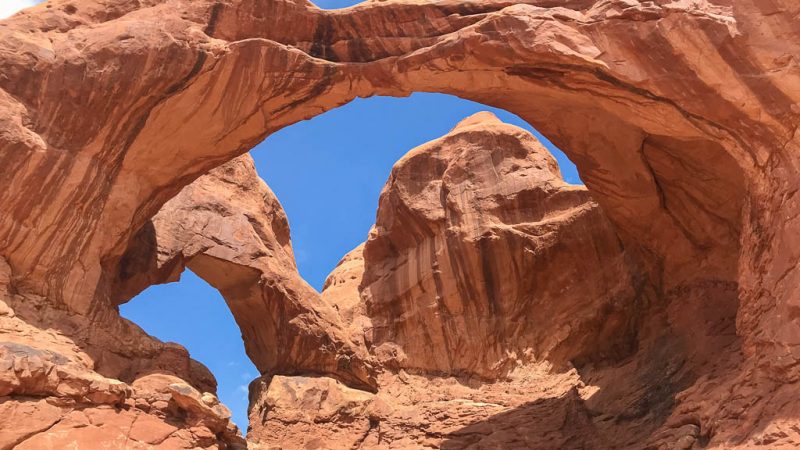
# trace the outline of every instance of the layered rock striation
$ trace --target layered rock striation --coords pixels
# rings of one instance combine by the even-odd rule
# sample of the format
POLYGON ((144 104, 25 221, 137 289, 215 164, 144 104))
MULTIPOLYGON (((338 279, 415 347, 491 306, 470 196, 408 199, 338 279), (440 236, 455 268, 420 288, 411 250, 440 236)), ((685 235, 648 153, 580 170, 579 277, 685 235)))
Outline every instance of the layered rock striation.
POLYGON ((502 377, 517 364, 541 359, 560 364, 583 358, 604 358, 629 352, 638 312, 646 304, 637 267, 626 255, 612 226, 585 188, 564 183, 555 159, 529 132, 501 122, 488 112, 465 119, 446 136, 411 151, 395 165, 380 198, 375 226, 364 246, 364 273, 361 280, 361 293, 373 325, 372 343, 376 353, 394 360, 397 366, 450 374, 468 374, 494 380, 502 377))
MULTIPOLYGON (((564 423, 608 424, 617 446, 794 447, 800 438, 794 420, 799 362, 796 299, 800 288, 797 230, 800 74, 800 6, 793 0, 604 1, 501 0, 373 1, 338 11, 323 11, 302 0, 52 0, 0 22, 0 249, 6 289, 3 332, 16 347, 3 353, 8 361, 29 358, 46 373, 63 373, 67 383, 100 387, 64 391, 57 381, 29 377, 17 362, 3 364, 4 408, 20 408, 33 391, 42 399, 69 397, 78 404, 54 412, 58 426, 86 429, 84 420, 60 422, 59 418, 118 397, 117 381, 129 385, 147 374, 169 372, 200 393, 213 391, 212 379, 180 349, 157 342, 119 318, 115 306, 148 283, 172 278, 175 274, 137 275, 124 271, 138 236, 165 203, 194 180, 245 152, 270 133, 364 95, 405 95, 414 91, 443 92, 504 108, 529 121, 575 161, 593 201, 602 209, 635 276, 633 294, 619 299, 650 304, 610 330, 634 329, 628 351, 599 334, 597 351, 581 359, 560 336, 548 344, 522 319, 518 330, 485 320, 474 331, 521 338, 524 342, 490 342, 488 358, 459 352, 433 360, 417 354, 419 338, 402 327, 405 311, 387 307, 412 308, 438 348, 452 336, 474 345, 461 331, 436 328, 479 318, 489 305, 477 303, 457 319, 418 308, 419 293, 400 288, 431 286, 423 279, 393 286, 369 277, 413 272, 379 251, 380 229, 363 251, 366 279, 377 294, 363 302, 364 318, 375 313, 373 342, 329 312, 310 310, 289 268, 230 254, 219 261, 179 239, 174 252, 194 256, 188 263, 227 290, 222 266, 231 270, 230 279, 252 287, 254 280, 281 279, 296 292, 227 292, 228 302, 278 298, 295 309, 259 331, 243 331, 251 355, 269 378, 315 367, 313 375, 329 374, 353 386, 382 386, 361 351, 397 340, 396 349, 373 356, 401 367, 486 376, 541 357, 577 362, 577 376, 594 394, 569 394, 564 423), (294 314, 315 318, 299 328, 283 320, 294 314), (397 265, 401 272, 369 266, 380 259, 397 265), (264 348, 275 339, 298 347, 264 348), (63 359, 46 352, 72 347, 63 359), (488 363, 509 350, 498 368, 488 363), (320 355, 309 342, 323 343, 320 355), (298 336, 278 335, 294 328, 298 336), (516 350, 531 347, 530 357, 516 350)), ((127 399, 113 408, 179 423, 184 446, 233 445, 236 440, 224 425, 193 429, 185 408, 148 410, 127 399)), ((469 248, 471 226, 445 221, 431 228, 454 230, 446 249, 478 256, 480 249, 469 248)), ((497 289, 511 289, 507 307, 529 302, 511 286, 483 285, 462 291, 485 303, 497 289)), ((432 275, 448 269, 446 259, 414 257, 432 275)), ((441 299, 424 297, 437 307, 453 302, 452 287, 443 285, 441 299)), ((50 426, 4 438, 14 446, 50 426)), ((443 204, 468 215, 477 210, 446 197, 443 204)), ((559 416, 535 408, 521 417, 559 416)), ((385 235, 384 243, 405 237, 399 232, 385 235)), ((479 427, 469 439, 489 433, 479 427)), ((404 238, 425 236, 415 229, 404 238)), ((272 239, 250 241, 256 248, 272 239)), ((360 316, 358 302, 347 307, 360 316)), ((178 393, 166 403, 181 404, 178 393)), ((406 217, 431 218, 413 211, 406 217)))

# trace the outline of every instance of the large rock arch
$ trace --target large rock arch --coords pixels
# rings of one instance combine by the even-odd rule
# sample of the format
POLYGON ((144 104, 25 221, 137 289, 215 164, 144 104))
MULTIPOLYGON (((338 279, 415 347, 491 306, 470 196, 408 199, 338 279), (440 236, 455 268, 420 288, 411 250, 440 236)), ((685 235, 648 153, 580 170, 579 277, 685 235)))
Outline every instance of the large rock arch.
POLYGON ((737 328, 747 351, 769 380, 796 381, 797 351, 796 299, 800 277, 795 270, 800 249, 796 236, 800 82, 797 15, 800 7, 790 0, 611 1, 499 1, 370 2, 341 11, 322 11, 303 1, 277 0, 210 1, 52 0, 0 24, 0 105, 0 168, 0 253, 9 263, 17 288, 32 291, 81 316, 101 317, 110 314, 118 264, 133 235, 179 190, 203 173, 248 150, 271 132, 363 95, 405 95, 413 91, 445 92, 507 109, 526 119, 572 156, 587 186, 639 261, 658 296, 677 302, 709 297, 720 284, 737 291, 737 328))

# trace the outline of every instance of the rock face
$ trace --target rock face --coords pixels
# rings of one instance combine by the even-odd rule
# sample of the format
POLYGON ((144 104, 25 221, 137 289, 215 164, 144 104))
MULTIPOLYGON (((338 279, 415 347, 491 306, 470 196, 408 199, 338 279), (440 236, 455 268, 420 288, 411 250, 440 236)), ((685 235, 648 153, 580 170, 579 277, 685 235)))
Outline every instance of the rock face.
MULTIPOLYGON (((88 429, 84 420, 58 420, 118 396, 117 380, 130 386, 146 374, 170 372, 200 392, 214 390, 210 377, 181 350, 155 341, 118 317, 115 306, 143 286, 120 284, 120 271, 136 237, 162 206, 195 179, 245 152, 271 132, 364 95, 405 95, 413 91, 445 92, 506 109, 535 125, 574 160, 592 197, 610 221, 625 256, 637 269, 635 281, 650 304, 635 321, 635 353, 622 360, 581 361, 578 376, 595 394, 565 395, 567 422, 582 423, 584 413, 607 439, 596 418, 628 418, 610 432, 622 447, 651 442, 654 446, 793 447, 800 439, 794 419, 800 358, 796 320, 800 278, 799 201, 800 109, 800 4, 793 0, 518 0, 374 1, 339 11, 323 11, 302 0, 52 0, 0 22, 0 243, 7 310, 2 328, 6 341, 32 348, 2 353, 15 362, 20 354, 49 374, 63 374, 66 386, 95 384, 97 388, 60 390, 56 375, 46 381, 4 362, 4 408, 18 408, 3 418, 38 410, 45 419, 8 441, 12 444, 50 426, 88 429), (54 409, 28 402, 29 398, 72 398, 76 409, 54 409), (64 359, 46 352, 70 348, 64 359), (65 359, 78 364, 52 372, 65 359)), ((283 355, 260 347, 274 339, 291 340, 308 349, 307 336, 340 319, 304 308, 303 295, 280 295, 302 317, 318 317, 296 337, 278 337, 285 316, 275 316, 278 326, 245 333, 251 353, 262 368, 289 371, 321 363, 314 375, 328 374, 348 383, 377 386, 353 336, 359 335, 350 325, 317 334, 313 341, 325 344, 320 355, 296 351, 283 355)), ((402 311, 382 310, 380 305, 409 307, 416 296, 368 279, 386 298, 371 297, 364 308, 376 314, 377 348, 395 338, 413 366, 486 374, 486 361, 460 354, 434 361, 414 353, 418 340, 401 327, 402 311)), ((134 401, 122 416, 144 412, 187 431, 182 445, 208 446, 236 440, 220 428, 194 428, 175 407, 152 415, 134 401)), ((523 319, 521 328, 500 333, 529 339, 536 357, 575 357, 541 341, 523 319)), ((223 261, 245 285, 283 273, 264 265, 251 272, 232 254, 223 261)), ((455 322, 426 310, 421 316, 424 329, 455 322)), ((496 285, 466 291, 488 300, 496 285)), ((451 226, 456 233, 448 249, 468 238, 467 231, 451 226)), ((392 270, 365 267, 374 254, 364 246, 365 270, 391 274, 392 270)), ((195 260, 198 273, 210 257, 200 252, 195 260)), ((264 297, 266 290, 255 290, 235 299, 264 297)), ((433 343, 463 333, 443 330, 433 343)), ((552 416, 549 408, 528 410, 534 416, 552 416)), ((490 334, 498 324, 487 323, 475 331, 490 334)), ((493 343, 486 350, 497 356, 504 348, 493 343)), ((480 316, 478 304, 461 318, 480 316)), ((466 434, 486 436, 486 427, 466 434)), ((491 430, 506 430, 488 419, 491 430)))
POLYGON ((278 446, 284 448, 352 448, 362 443, 372 430, 375 423, 367 411, 374 399, 374 394, 349 388, 328 377, 311 377, 299 376, 291 377, 275 376, 255 380, 251 387, 251 402, 250 417, 254 430, 250 441, 256 448, 278 446))
POLYGON ((351 341, 366 347, 381 370, 375 395, 347 389, 327 377, 273 378, 266 376, 252 384, 249 441, 264 446, 340 448, 638 448, 647 444, 657 448, 700 440, 698 427, 663 427, 673 410, 675 394, 688 386, 702 370, 717 370, 738 353, 729 290, 723 285, 702 287, 701 294, 716 289, 714 297, 688 311, 668 307, 644 281, 647 268, 636 264, 637 255, 629 255, 612 226, 584 186, 566 185, 552 156, 529 132, 501 122, 488 112, 462 120, 448 135, 412 150, 395 165, 381 195, 375 225, 367 241, 342 259, 326 282, 321 298, 333 305, 348 325, 351 341), (336 413, 309 416, 307 411, 330 411, 334 404, 343 407, 336 413), (691 336, 705 344, 693 346, 686 340, 691 336))
POLYGON ((349 342, 339 317, 299 275, 293 255, 287 218, 280 204, 266 184, 258 177, 251 156, 244 155, 229 162, 198 179, 165 204, 159 213, 140 230, 119 264, 117 288, 119 302, 127 301, 148 286, 177 280, 181 272, 188 267, 222 293, 241 330, 247 354, 262 373, 313 373, 333 375, 368 389, 374 384, 372 369, 365 360, 367 352, 349 342))
POLYGON ((62 449, 74 446, 112 448, 183 448, 210 447, 238 449, 246 445, 235 425, 230 422, 230 413, 215 397, 216 382, 205 367, 190 359, 187 350, 176 344, 165 344, 153 339, 136 326, 117 316, 106 317, 103 327, 97 327, 84 317, 53 308, 48 301, 9 281, 12 277, 7 263, 0 258, 0 449, 62 449))
POLYGON ((364 247, 365 272, 361 284, 372 327, 376 354, 390 356, 398 366, 442 373, 475 375, 496 380, 519 363, 546 359, 558 364, 591 356, 601 358, 629 350, 637 309, 645 304, 617 235, 584 186, 567 186, 552 155, 528 132, 501 122, 488 112, 465 119, 448 135, 411 151, 395 165, 380 200, 375 226, 364 247))
POLYGON ((432 377, 403 373, 381 376, 377 395, 351 390, 326 377, 317 378, 297 377, 256 380, 251 386, 251 401, 249 443, 262 448, 387 449, 411 449, 434 448, 452 449, 477 448, 547 449, 560 448, 606 448, 576 390, 577 376, 575 372, 553 375, 545 367, 529 367, 512 380, 486 384, 478 381, 448 377, 432 377))
POLYGON ((412 150, 395 165, 380 198, 376 223, 366 243, 346 255, 327 280, 321 298, 332 304, 349 325, 352 341, 364 344, 382 370, 376 395, 348 389, 326 377, 265 377, 251 385, 250 443, 287 448, 462 448, 472 445, 494 448, 563 448, 568 443, 592 449, 615 443, 593 421, 579 388, 593 395, 569 364, 589 358, 616 361, 632 352, 638 314, 648 306, 636 288, 637 269, 628 265, 623 248, 611 225, 583 186, 566 185, 552 156, 529 132, 501 122, 489 112, 466 118, 446 136, 412 150))

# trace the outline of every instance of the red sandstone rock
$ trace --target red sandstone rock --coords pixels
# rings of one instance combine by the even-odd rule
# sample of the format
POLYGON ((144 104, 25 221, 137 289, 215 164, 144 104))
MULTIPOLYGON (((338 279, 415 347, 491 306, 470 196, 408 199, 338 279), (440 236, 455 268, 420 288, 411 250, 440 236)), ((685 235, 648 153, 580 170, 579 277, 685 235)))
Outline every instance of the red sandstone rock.
POLYGON ((372 428, 372 422, 367 413, 367 409, 373 401, 373 394, 349 388, 328 377, 307 377, 301 376, 289 377, 277 376, 255 380, 251 386, 251 401, 250 420, 255 425, 249 443, 269 448, 276 445, 286 448, 353 448, 369 434, 372 428))
POLYGON ((299 275, 294 261, 287 218, 275 195, 258 176, 250 155, 245 155, 227 163, 195 181, 167 203, 155 217, 141 229, 119 264, 117 289, 120 301, 126 301, 148 286, 176 280, 186 266, 221 291, 241 330, 248 355, 262 373, 274 374, 315 373, 335 376, 368 390, 374 383, 373 374, 363 347, 354 346, 348 339, 338 315, 299 275))
MULTIPOLYGON (((562 448, 568 444, 584 448, 614 447, 623 442, 613 434, 621 427, 594 423, 592 415, 606 414, 607 404, 586 406, 585 402, 598 388, 586 385, 571 366, 593 360, 616 361, 632 352, 640 316, 648 303, 634 281, 641 274, 631 266, 611 225, 583 187, 565 184, 554 159, 528 131, 503 123, 487 112, 462 120, 448 135, 412 150, 395 165, 381 195, 376 222, 367 242, 346 255, 327 280, 321 297, 335 306, 349 326, 353 342, 363 342, 384 368, 376 395, 366 398, 331 384, 330 379, 262 379, 251 385, 251 442, 297 449, 313 444, 319 436, 350 436, 326 440, 322 448, 466 448, 562 448), (365 411, 348 413, 355 418, 305 417, 305 411, 319 410, 319 399, 312 408, 306 399, 311 391, 314 399, 337 398, 336 404, 350 404, 356 397, 370 405, 365 411)), ((654 429, 651 416, 632 423, 630 433, 654 429)), ((636 403, 637 393, 623 399, 636 403)))
POLYGON ((379 357, 391 354, 396 366, 438 373, 477 375, 487 379, 501 378, 516 365, 535 360, 548 360, 556 364, 589 357, 600 359, 628 352, 638 310, 645 301, 635 283, 636 269, 632 268, 611 225, 583 186, 570 186, 563 181, 554 158, 529 132, 503 123, 487 112, 466 119, 446 136, 412 150, 395 165, 380 198, 377 221, 364 248, 364 272, 361 289, 373 327, 373 344, 379 357))
POLYGON ((61 449, 76 445, 82 448, 149 448, 153 445, 165 448, 182 448, 213 445, 219 448, 243 448, 244 442, 225 408, 220 406, 197 408, 185 400, 184 390, 201 395, 184 380, 204 389, 215 390, 215 381, 206 369, 190 359, 186 350, 179 346, 160 343, 122 319, 117 319, 120 333, 114 340, 110 335, 93 336, 88 330, 81 333, 82 340, 74 339, 74 327, 85 331, 90 326, 85 318, 69 316, 62 311, 48 310, 51 305, 38 305, 38 314, 30 310, 34 298, 21 292, 2 300, 6 312, 0 319, 0 449, 61 449), (147 381, 155 377, 161 377, 184 388, 171 391, 158 388, 159 384, 147 381))
MULTIPOLYGON (((592 197, 609 219, 652 302, 637 330, 637 353, 624 361, 600 361, 581 368, 583 382, 596 388, 562 423, 582 423, 580 408, 589 408, 596 424, 617 424, 608 432, 626 446, 710 447, 794 447, 800 438, 794 421, 799 364, 796 300, 800 291, 798 220, 800 92, 800 4, 792 0, 610 0, 498 0, 380 1, 328 13, 299 0, 176 1, 168 0, 52 0, 0 23, 0 255, 7 261, 0 328, 6 341, 65 355, 78 366, 65 380, 114 379, 127 383, 154 371, 171 371, 200 390, 213 390, 212 378, 180 349, 154 341, 116 315, 119 263, 135 235, 169 199, 202 174, 243 153, 269 133, 363 95, 404 95, 415 90, 445 92, 508 109, 533 124, 573 157, 592 197)), ((119 446, 119 433, 135 411, 90 422, 91 416, 108 414, 109 406, 69 412, 21 401, 13 395, 3 400, 4 419, 33 410, 40 419, 10 443, 51 426, 56 415, 68 413, 65 435, 119 446)), ((192 426, 173 435, 187 445, 207 445, 210 431, 192 426)), ((32 436, 37 447, 64 444, 43 433, 32 436)), ((48 382, 35 381, 46 398, 62 396, 48 382)), ((508 430, 489 419, 470 436, 485 436, 488 428, 508 430)), ((3 380, 39 380, 16 375, 5 366, 3 380)), ((523 422, 540 431, 535 414, 523 422)), ((54 360, 40 357, 33 367, 43 367, 54 360)), ((79 388, 76 402, 92 402, 79 388)), ((4 381, 18 389, 28 382, 4 381)))

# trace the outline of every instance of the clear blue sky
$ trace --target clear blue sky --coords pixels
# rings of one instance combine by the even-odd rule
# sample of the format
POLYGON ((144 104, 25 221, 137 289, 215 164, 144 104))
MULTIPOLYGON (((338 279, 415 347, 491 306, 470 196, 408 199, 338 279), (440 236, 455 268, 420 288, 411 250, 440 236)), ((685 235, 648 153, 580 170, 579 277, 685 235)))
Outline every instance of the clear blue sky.
MULTIPOLYGON (((320 289, 327 275, 343 255, 363 241, 374 221, 379 194, 394 162, 412 148, 443 135, 462 119, 478 111, 491 110, 505 121, 532 130, 524 121, 508 113, 450 96, 434 94, 417 94, 405 99, 385 98, 361 99, 311 120, 294 125, 271 136, 252 151, 259 172, 280 199, 289 218, 299 271, 314 288, 320 289)), ((122 315, 134 321, 149 333, 165 341, 177 342, 187 347, 193 357, 208 366, 218 380, 220 398, 232 410, 234 421, 245 430, 247 425, 247 385, 259 374, 245 354, 239 331, 221 295, 188 270, 179 283, 151 287, 121 308, 122 315)), ((576 170, 561 152, 550 147, 560 164, 566 181, 580 183, 576 170)), ((0 0, 0 17, 36 3, 36 0, 0 0)), ((322 0, 315 3, 324 8, 342 8, 358 2, 350 0, 322 0)))
POLYGON ((321 8, 327 9, 331 9, 342 8, 360 3, 360 1, 346 0, 320 0, 314 1, 312 0, 314 4, 315 4, 321 8))

